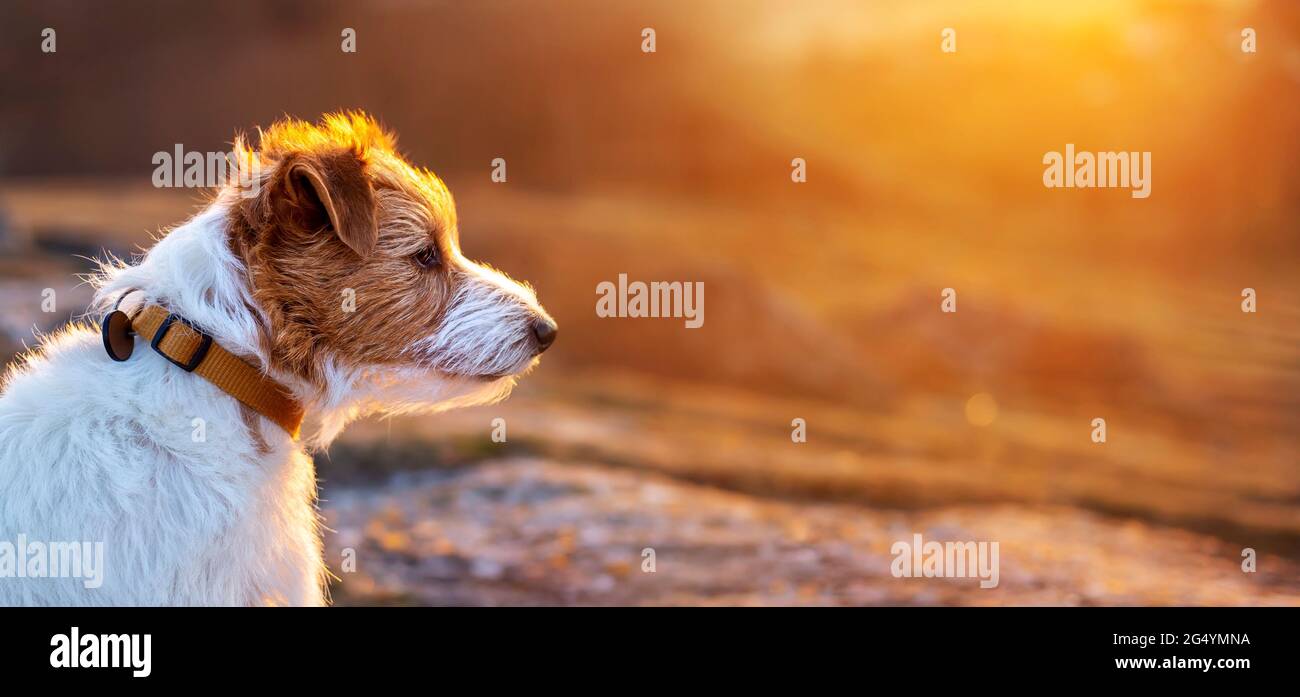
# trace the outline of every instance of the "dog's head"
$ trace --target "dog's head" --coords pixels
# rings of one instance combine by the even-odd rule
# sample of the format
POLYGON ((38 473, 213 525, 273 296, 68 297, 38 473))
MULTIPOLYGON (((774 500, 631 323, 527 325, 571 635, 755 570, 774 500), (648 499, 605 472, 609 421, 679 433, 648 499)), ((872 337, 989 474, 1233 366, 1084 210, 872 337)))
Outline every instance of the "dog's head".
POLYGON ((269 324, 265 348, 273 369, 315 387, 326 407, 346 407, 344 419, 372 411, 399 412, 484 401, 502 396, 554 341, 558 328, 528 287, 489 267, 469 260, 461 253, 454 200, 442 181, 431 172, 411 166, 396 152, 394 138, 363 114, 329 115, 319 126, 297 121, 280 122, 262 133, 256 150, 237 143, 237 150, 256 171, 253 192, 229 190, 222 193, 231 208, 231 246, 247 267, 252 296, 269 324))

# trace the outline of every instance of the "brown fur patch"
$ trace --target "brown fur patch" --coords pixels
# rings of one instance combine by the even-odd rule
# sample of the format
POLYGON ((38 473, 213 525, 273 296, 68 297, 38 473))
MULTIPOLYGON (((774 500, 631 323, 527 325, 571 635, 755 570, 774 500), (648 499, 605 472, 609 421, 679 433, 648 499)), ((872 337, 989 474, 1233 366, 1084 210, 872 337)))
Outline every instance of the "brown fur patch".
POLYGON ((250 199, 232 197, 231 246, 248 267, 254 298, 269 318, 268 349, 273 365, 319 385, 324 383, 325 360, 333 359, 351 366, 411 363, 404 350, 435 332, 462 273, 453 201, 442 182, 429 172, 411 167, 393 149, 395 141, 372 120, 360 115, 334 115, 316 127, 299 121, 281 123, 262 133, 257 159, 265 175, 258 195, 250 199), (431 244, 436 246, 443 263, 434 269, 422 269, 412 258, 431 244), (349 311, 344 302, 349 292, 355 296, 355 311, 349 311))
POLYGON ((291 198, 291 204, 303 211, 325 212, 325 221, 310 220, 307 224, 328 223, 341 240, 362 258, 371 255, 378 240, 378 231, 376 226, 374 193, 364 173, 364 164, 360 153, 345 148, 337 150, 298 156, 288 169, 283 185, 291 198))
POLYGON ((261 455, 267 455, 271 453, 271 448, 265 438, 261 428, 259 414, 252 409, 241 403, 240 402, 239 407, 241 419, 247 430, 257 452, 261 455))

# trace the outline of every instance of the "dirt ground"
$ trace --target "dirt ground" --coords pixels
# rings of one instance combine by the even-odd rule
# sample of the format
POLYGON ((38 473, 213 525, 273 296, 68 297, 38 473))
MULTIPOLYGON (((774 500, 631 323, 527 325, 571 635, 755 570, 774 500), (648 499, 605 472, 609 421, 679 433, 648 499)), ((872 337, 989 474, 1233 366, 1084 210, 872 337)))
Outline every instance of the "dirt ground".
POLYGON ((1294 563, 1274 557, 1261 560, 1259 574, 1242 574, 1235 549, 1210 537, 1130 520, 1118 520, 1074 509, 1017 505, 957 506, 910 512, 878 510, 863 506, 787 502, 744 495, 662 476, 579 462, 557 462, 533 458, 502 458, 449 474, 400 477, 382 487, 327 490, 328 557, 337 571, 346 548, 355 552, 355 572, 342 572, 332 591, 338 604, 507 605, 1097 605, 1293 605, 1300 602, 1294 563), (980 589, 978 579, 894 578, 890 545, 919 533, 927 540, 999 540, 1000 574, 996 588, 980 589), (653 573, 645 563, 647 550, 654 550, 653 573))

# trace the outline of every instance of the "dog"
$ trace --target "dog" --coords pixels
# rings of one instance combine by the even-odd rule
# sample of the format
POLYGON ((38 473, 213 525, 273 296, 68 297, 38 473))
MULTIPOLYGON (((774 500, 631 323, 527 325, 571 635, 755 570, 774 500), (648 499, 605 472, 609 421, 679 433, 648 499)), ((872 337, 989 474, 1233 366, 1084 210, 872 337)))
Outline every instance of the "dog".
POLYGON ((367 415, 433 412, 503 399, 556 338, 557 327, 530 287, 461 255, 453 196, 438 177, 403 160, 390 133, 363 112, 329 114, 316 124, 286 119, 261 132, 255 149, 242 135, 234 142, 240 169, 193 218, 167 232, 133 265, 109 258, 91 277, 96 289, 93 314, 113 313, 100 330, 79 322, 47 338, 9 369, 0 387, 0 542, 0 605, 323 605, 329 602, 312 452, 327 446, 350 421, 367 415), (102 575, 95 582, 67 576, 70 554, 83 546, 103 550, 102 575), (146 328, 149 307, 166 320, 146 328), (142 308, 133 317, 122 305, 142 308))

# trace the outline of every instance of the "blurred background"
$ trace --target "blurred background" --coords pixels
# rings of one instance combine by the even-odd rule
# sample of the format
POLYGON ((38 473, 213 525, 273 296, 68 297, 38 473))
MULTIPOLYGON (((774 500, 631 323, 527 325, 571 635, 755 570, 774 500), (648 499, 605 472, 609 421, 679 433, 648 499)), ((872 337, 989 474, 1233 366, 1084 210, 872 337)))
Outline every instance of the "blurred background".
POLYGON ((45 330, 83 313, 90 293, 77 279, 104 250, 128 255, 195 211, 205 192, 151 187, 155 151, 226 151, 236 132, 343 108, 366 109, 395 131, 408 158, 441 174, 457 197, 464 251, 533 284, 564 332, 508 403, 429 417, 360 422, 318 460, 333 598, 340 604, 1300 604, 1300 15, 1292 0, 886 1, 479 2, 227 0, 219 3, 9 1, 0 6, 0 351, 6 361, 45 330), (1140 201, 1124 190, 1045 189, 1042 156, 1070 144, 1087 151, 1151 151, 1152 196, 1140 201), (983 591, 973 579, 893 579, 890 546, 918 532, 927 540, 1000 542, 1000 586, 983 591), (680 319, 599 319, 594 312, 597 283, 629 278, 705 282, 705 326, 689 331, 680 319), (958 313, 940 313, 941 289, 957 290, 958 313), (490 183, 494 157, 508 160, 508 183, 490 183), (807 160, 807 183, 791 183, 791 159, 807 160), (42 289, 57 290, 58 313, 41 313, 42 289), (1092 418, 1107 419, 1108 442, 1091 442, 1092 418), (44 27, 57 30, 57 53, 39 51, 44 27), (1240 311, 1245 287, 1258 291, 1258 313, 1240 311), (1242 53, 1242 28, 1257 31, 1258 53, 1242 53), (943 28, 956 29, 957 52, 940 52, 943 28), (344 27, 356 29, 356 53, 339 50, 344 27), (807 420, 807 443, 791 442, 794 418, 807 420), (1244 547, 1258 553, 1257 573, 1242 573, 1244 547), (644 27, 656 29, 657 52, 641 52, 644 27), (494 418, 506 419, 507 442, 491 440, 494 418), (655 572, 643 571, 644 549, 654 549, 655 572), (356 571, 343 570, 344 550, 355 550, 356 571))

